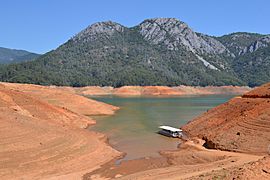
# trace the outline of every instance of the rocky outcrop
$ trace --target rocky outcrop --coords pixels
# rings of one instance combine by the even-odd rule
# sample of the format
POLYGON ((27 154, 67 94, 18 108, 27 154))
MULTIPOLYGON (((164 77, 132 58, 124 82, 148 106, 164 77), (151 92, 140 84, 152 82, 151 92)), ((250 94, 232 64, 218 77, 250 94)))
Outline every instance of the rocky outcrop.
POLYGON ((100 35, 104 36, 109 37, 113 35, 113 33, 118 32, 120 33, 124 31, 125 27, 117 23, 110 21, 106 21, 108 22, 101 22, 95 23, 91 25, 82 31, 72 38, 73 41, 76 42, 81 42, 79 41, 87 42, 95 40, 97 40, 98 36, 100 35))
POLYGON ((211 46, 215 53, 216 54, 220 54, 225 53, 225 55, 228 54, 226 55, 230 55, 230 51, 220 42, 214 38, 210 36, 204 34, 196 33, 198 36, 204 39, 204 41, 206 41, 209 46, 211 46))
POLYGON ((266 84, 247 93, 241 97, 237 97, 217 107, 210 110, 182 127, 183 130, 192 137, 195 136, 202 138, 206 140, 205 146, 211 148, 252 153, 267 154, 269 150, 270 138, 270 101, 268 96, 270 92, 270 84, 266 84))
POLYGON ((261 48, 268 47, 269 45, 270 40, 269 35, 263 35, 252 33, 234 33, 220 37, 217 38, 223 45, 231 51, 232 54, 233 52, 235 56, 239 56, 243 55, 247 53, 252 53, 256 51, 261 48))
POLYGON ((225 54, 230 57, 230 52, 225 46, 215 39, 209 36, 201 34, 195 32, 185 23, 174 18, 156 18, 154 19, 148 19, 143 22, 139 25, 141 34, 144 38, 144 39, 148 41, 152 44, 165 46, 168 50, 179 50, 183 48, 194 53, 194 54, 204 65, 204 66, 213 70, 220 70, 200 55, 212 54, 213 55, 225 54))
POLYGON ((216 40, 208 36, 203 35, 199 36, 185 23, 178 20, 174 18, 156 18, 154 19, 148 19, 143 22, 139 25, 140 28, 140 32, 144 38, 146 40, 153 44, 164 44, 168 49, 173 50, 178 50, 181 46, 193 52, 201 53, 220 54, 226 52, 226 47, 224 46, 216 40))
POLYGON ((261 48, 268 47, 270 42, 270 36, 268 35, 269 36, 265 36, 258 40, 254 42, 250 45, 246 47, 238 53, 241 55, 248 53, 252 53, 256 51, 261 48))

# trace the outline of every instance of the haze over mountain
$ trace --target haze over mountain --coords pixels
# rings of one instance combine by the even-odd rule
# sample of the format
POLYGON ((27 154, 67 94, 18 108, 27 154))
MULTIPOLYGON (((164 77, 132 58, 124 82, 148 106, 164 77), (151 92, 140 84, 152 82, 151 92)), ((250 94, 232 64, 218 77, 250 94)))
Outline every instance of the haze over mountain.
POLYGON ((40 56, 39 54, 33 53, 23 50, 10 49, 6 48, 0 47, 0 64, 7 64, 12 63, 25 61, 30 60, 32 60, 40 56))
POLYGON ((41 56, 34 61, 7 66, 0 68, 0 80, 3 81, 49 85, 51 84, 58 85, 81 86, 91 85, 110 86, 116 87, 126 85, 166 85, 170 86, 183 85, 198 85, 202 86, 211 85, 243 85, 256 86, 269 81, 270 75, 270 35, 265 35, 250 33, 234 33, 220 37, 215 37, 195 32, 185 23, 174 18, 155 18, 146 20, 134 27, 129 28, 117 23, 109 21, 105 22, 99 22, 91 25, 76 35, 58 48, 41 56))

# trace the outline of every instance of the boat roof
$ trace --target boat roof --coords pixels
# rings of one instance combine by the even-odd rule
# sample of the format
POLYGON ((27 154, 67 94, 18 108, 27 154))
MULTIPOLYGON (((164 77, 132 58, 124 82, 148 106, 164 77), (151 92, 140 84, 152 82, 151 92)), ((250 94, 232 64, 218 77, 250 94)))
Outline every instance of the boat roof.
POLYGON ((168 130, 174 132, 181 132, 182 130, 181 129, 168 126, 159 126, 160 129, 168 130))

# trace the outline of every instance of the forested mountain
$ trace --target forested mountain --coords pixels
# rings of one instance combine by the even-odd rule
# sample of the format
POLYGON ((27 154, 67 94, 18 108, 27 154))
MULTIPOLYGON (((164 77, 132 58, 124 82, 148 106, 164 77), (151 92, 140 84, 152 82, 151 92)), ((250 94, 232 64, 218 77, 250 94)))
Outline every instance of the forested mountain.
POLYGON ((32 60, 38 57, 39 55, 39 54, 28 52, 29 51, 19 50, 11 49, 0 47, 0 64, 7 64, 12 63, 25 61, 30 60, 32 60))
POLYGON ((69 40, 58 48, 41 56, 34 61, 26 62, 4 66, 0 71, 0 80, 3 81, 40 84, 47 85, 53 84, 58 85, 83 86, 88 85, 112 86, 116 87, 126 85, 163 85, 174 86, 183 84, 186 85, 198 85, 202 86, 211 85, 246 85, 255 86, 269 81, 270 77, 270 36, 250 33, 235 33, 219 37, 215 37, 195 32, 185 23, 173 18, 156 18, 154 19, 147 19, 137 26, 129 28, 111 21, 92 24, 69 40))
POLYGON ((250 33, 232 33, 234 34, 227 35, 217 38, 220 42, 224 44, 234 55, 232 62, 232 68, 237 74, 238 78, 245 82, 250 86, 255 86, 260 85, 269 81, 270 77, 270 35, 265 35, 250 33))

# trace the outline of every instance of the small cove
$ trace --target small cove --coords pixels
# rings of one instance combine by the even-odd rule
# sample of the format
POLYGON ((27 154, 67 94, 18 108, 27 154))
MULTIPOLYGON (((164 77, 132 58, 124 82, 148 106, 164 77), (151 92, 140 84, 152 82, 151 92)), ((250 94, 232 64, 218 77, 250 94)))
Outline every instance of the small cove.
POLYGON ((117 114, 110 116, 100 116, 94 117, 97 121, 97 125, 89 127, 89 129, 106 134, 109 138, 109 143, 116 149, 127 154, 126 155, 123 160, 129 160, 147 157, 158 157, 160 156, 158 152, 162 150, 172 150, 176 149, 179 143, 179 140, 162 136, 156 133, 160 125, 167 125, 175 127, 180 127, 204 112, 214 107, 227 101, 233 97, 232 95, 211 95, 207 96, 189 96, 167 97, 126 97, 110 96, 90 97, 93 99, 120 107, 120 110, 115 113, 117 114))

